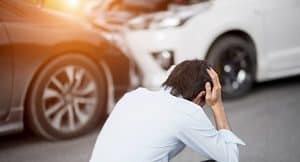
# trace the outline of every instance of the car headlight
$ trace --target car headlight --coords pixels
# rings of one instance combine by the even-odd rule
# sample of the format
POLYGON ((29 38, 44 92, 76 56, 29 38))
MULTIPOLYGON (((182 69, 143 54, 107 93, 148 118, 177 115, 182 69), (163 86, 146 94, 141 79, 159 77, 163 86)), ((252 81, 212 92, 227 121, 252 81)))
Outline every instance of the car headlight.
POLYGON ((185 7, 179 7, 174 6, 172 10, 171 8, 170 11, 165 12, 161 12, 148 15, 141 16, 133 19, 127 24, 128 28, 132 30, 156 29, 161 29, 165 28, 178 27, 183 25, 190 19, 196 15, 206 11, 211 7, 212 3, 210 0, 203 0, 203 2, 185 7))
POLYGON ((130 21, 127 25, 128 28, 132 30, 140 30, 147 29, 149 26, 152 20, 152 18, 150 17, 146 17, 140 16, 142 17, 138 17, 131 20, 130 21))
POLYGON ((177 17, 167 17, 169 18, 162 19, 162 20, 158 22, 154 22, 150 24, 149 29, 157 29, 166 28, 177 27, 182 25, 189 19, 185 19, 177 17))
POLYGON ((172 17, 167 17, 159 19, 157 19, 150 17, 139 17, 130 21, 128 25, 129 29, 134 30, 152 29, 158 29, 167 28, 176 27, 180 26, 184 24, 188 18, 172 17))
POLYGON ((157 63, 162 68, 165 70, 168 70, 173 64, 174 66, 174 51, 170 50, 162 50, 164 51, 151 52, 152 56, 157 63))

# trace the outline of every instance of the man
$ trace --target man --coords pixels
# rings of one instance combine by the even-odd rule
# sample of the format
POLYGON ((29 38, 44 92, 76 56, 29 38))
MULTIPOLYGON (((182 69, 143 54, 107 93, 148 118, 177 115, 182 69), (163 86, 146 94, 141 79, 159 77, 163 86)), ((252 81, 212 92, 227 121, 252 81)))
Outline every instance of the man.
POLYGON ((238 162, 238 144, 245 145, 242 141, 231 132, 224 110, 221 97, 221 86, 217 74, 205 61, 197 60, 185 61, 177 65, 163 84, 163 88, 159 91, 151 91, 141 88, 128 93, 117 103, 114 109, 101 131, 94 148, 90 162, 167 162, 180 152, 187 146, 209 159, 213 159, 222 162, 238 162), (202 108, 206 103, 212 110, 217 129, 213 126, 202 108))

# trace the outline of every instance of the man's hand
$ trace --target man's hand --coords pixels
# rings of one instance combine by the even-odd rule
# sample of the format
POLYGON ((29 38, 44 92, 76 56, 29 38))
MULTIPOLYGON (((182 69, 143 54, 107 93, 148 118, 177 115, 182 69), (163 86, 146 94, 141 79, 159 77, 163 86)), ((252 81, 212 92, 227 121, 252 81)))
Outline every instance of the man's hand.
POLYGON ((213 112, 216 125, 217 129, 226 129, 230 130, 229 124, 225 113, 224 108, 222 101, 221 92, 221 85, 217 74, 212 68, 208 68, 207 71, 211 78, 214 86, 212 90, 209 82, 205 84, 206 94, 206 102, 208 106, 210 106, 213 112))
POLYGON ((213 108, 214 107, 217 105, 222 104, 221 91, 221 86, 218 75, 212 68, 208 68, 207 71, 211 78, 214 86, 212 90, 211 85, 208 81, 205 85, 206 93, 206 104, 211 107, 213 108))

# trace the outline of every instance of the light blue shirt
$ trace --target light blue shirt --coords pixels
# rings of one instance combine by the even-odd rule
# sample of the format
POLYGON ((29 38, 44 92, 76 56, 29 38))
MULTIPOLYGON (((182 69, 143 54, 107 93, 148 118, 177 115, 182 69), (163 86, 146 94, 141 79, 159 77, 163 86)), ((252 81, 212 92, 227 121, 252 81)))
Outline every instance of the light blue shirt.
POLYGON ((116 105, 113 111, 104 125, 96 141, 90 162, 167 162, 183 150, 186 145, 209 159, 213 159, 220 162, 238 162, 239 156, 238 144, 245 145, 240 139, 229 130, 216 130, 201 107, 189 101, 179 97, 173 97, 167 90, 151 91, 143 88, 139 88, 124 95, 116 105))

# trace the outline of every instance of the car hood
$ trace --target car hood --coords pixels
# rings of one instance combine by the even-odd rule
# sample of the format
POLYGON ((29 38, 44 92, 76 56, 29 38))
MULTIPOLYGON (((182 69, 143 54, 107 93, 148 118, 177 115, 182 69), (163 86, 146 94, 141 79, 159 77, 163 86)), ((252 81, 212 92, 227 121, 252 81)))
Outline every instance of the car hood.
POLYGON ((174 5, 170 5, 168 8, 168 10, 155 13, 153 13, 140 16, 143 17, 150 17, 154 19, 155 20, 159 20, 168 17, 178 17, 180 18, 191 17, 202 12, 206 11, 211 5, 211 1, 207 1, 202 3, 186 6, 174 5))
POLYGON ((37 24, 54 26, 63 27, 78 27, 84 25, 83 21, 77 18, 62 12, 52 10, 40 7, 36 6, 38 5, 33 5, 28 2, 24 2, 21 0, 2 0, 2 3, 5 3, 5 6, 14 10, 14 13, 18 14, 19 19, 17 21, 30 23, 37 24))
POLYGON ((81 19, 74 17, 76 16, 69 15, 65 13, 48 9, 42 8, 44 9, 40 9, 40 12, 35 12, 39 14, 37 14, 31 15, 27 17, 28 20, 34 23, 38 23, 38 24, 58 27, 75 28, 81 28, 88 24, 83 20, 85 19, 81 19))
POLYGON ((168 9, 168 10, 155 13, 147 14, 136 17, 130 20, 126 25, 125 30, 136 30, 136 27, 133 26, 139 26, 138 29, 146 29, 154 27, 155 29, 155 25, 158 24, 167 18, 174 18, 182 20, 188 20, 193 17, 201 13, 205 12, 212 6, 212 2, 210 1, 204 1, 206 2, 190 5, 185 6, 175 5, 170 5, 168 9))

